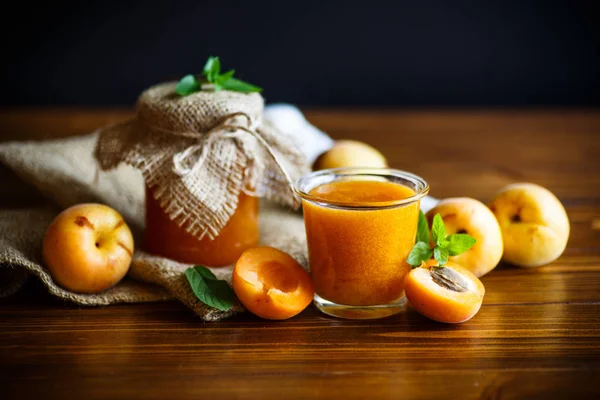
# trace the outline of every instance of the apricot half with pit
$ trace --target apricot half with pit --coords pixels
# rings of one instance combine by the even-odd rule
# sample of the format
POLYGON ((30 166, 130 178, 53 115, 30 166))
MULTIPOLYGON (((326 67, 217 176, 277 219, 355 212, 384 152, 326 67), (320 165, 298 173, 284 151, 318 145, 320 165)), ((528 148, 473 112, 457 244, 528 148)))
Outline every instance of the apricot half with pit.
POLYGON ((480 280, 467 269, 457 264, 449 262, 442 267, 437 266, 437 261, 431 260, 422 266, 412 269, 405 278, 405 294, 411 305, 421 314, 435 321, 447 323, 459 323, 467 321, 477 313, 482 305, 485 289, 480 280))
POLYGON ((275 248, 263 246, 246 250, 239 258, 234 269, 232 279, 234 291, 241 302, 249 311, 258 316, 267 319, 279 320, 293 317, 306 308, 312 300, 314 295, 314 287, 310 277, 298 262, 288 254, 275 248))

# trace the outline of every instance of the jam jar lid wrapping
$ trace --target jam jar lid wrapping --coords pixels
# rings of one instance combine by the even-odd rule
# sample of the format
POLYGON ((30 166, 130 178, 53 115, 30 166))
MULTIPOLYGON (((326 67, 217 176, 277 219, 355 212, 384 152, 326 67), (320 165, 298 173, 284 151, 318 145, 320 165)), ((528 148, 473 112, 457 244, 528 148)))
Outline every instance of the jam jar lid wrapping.
POLYGON ((214 238, 226 224, 237 208, 240 191, 273 200, 281 204, 299 207, 299 201, 293 191, 293 181, 310 170, 307 160, 300 152, 294 138, 278 130, 271 124, 262 120, 264 101, 259 93, 240 93, 228 91, 199 92, 183 97, 175 93, 176 82, 155 85, 142 93, 137 102, 135 118, 120 124, 101 129, 94 154, 102 170, 109 170, 122 163, 130 164, 141 171, 147 186, 151 187, 154 196, 167 215, 194 236, 214 238))

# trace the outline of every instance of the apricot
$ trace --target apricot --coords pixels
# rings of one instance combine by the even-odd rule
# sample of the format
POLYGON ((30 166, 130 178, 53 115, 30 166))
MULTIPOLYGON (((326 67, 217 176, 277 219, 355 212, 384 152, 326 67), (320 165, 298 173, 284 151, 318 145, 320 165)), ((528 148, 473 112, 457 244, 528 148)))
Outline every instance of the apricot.
POLYGON ((468 234, 476 239, 476 243, 468 251, 456 256, 451 256, 449 260, 466 268, 478 277, 485 275, 496 267, 502 258, 503 246, 502 232, 494 214, 482 203, 475 199, 463 197, 459 198, 449 198, 442 200, 426 214, 430 224, 435 215, 439 213, 443 220, 447 235, 458 233, 468 234))
POLYGON ((274 248, 265 246, 253 248, 245 251, 238 260, 233 271, 233 288, 238 298, 247 309, 254 314, 265 319, 280 320, 295 316, 307 307, 313 299, 314 293, 314 287, 309 274, 289 254, 274 248))
POLYGON ((507 186, 500 190, 490 202, 489 206, 499 223, 503 235, 504 249, 503 259, 512 264, 523 267, 534 267, 550 263, 558 258, 566 248, 570 232, 570 224, 566 211, 557 197, 548 190, 538 185, 530 183, 516 183, 507 186))
POLYGON ((437 261, 431 260, 422 266, 412 269, 405 278, 405 294, 411 305, 421 314, 435 321, 446 323, 459 323, 467 321, 477 313, 482 305, 485 289, 480 280, 466 268, 452 262, 446 263, 444 267, 437 267, 437 261))
POLYGON ((60 213, 48 227, 43 239, 42 250, 43 259, 53 279, 61 286, 71 291, 83 293, 96 293, 108 289, 120 281, 127 273, 131 263, 134 247, 133 238, 129 228, 119 213, 106 205, 98 204, 81 204, 69 208, 60 213))
POLYGON ((339 140, 334 143, 332 148, 319 156, 314 164, 314 170, 319 170, 332 168, 351 167, 372 167, 383 168, 388 166, 387 160, 378 150, 367 144, 358 141, 350 140, 339 140))

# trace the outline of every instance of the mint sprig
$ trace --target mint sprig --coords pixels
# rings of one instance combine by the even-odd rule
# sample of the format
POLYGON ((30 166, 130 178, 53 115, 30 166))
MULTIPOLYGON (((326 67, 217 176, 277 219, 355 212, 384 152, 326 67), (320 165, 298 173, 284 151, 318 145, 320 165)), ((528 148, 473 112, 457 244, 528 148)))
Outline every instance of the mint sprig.
POLYGON ((430 236, 428 224, 425 214, 421 211, 420 211, 419 215, 417 232, 416 243, 421 242, 425 242, 428 246, 430 241, 430 236))
POLYGON ((181 96, 185 96, 190 94, 201 90, 201 86, 194 75, 187 75, 181 79, 178 83, 176 87, 176 93, 181 96))
POLYGON ((178 83, 175 90, 178 95, 185 96, 202 90, 213 91, 227 90, 246 93, 255 92, 261 92, 262 88, 240 80, 233 77, 235 73, 233 69, 221 74, 221 65, 219 57, 210 56, 204 66, 201 76, 198 77, 190 74, 183 77, 178 83))
POLYGON ((438 262, 439 266, 443 266, 447 263, 449 256, 455 256, 463 253, 470 249, 476 242, 474 238, 467 234, 457 234, 447 235, 443 221, 439 213, 434 216, 430 235, 427 219, 422 211, 420 211, 415 245, 408 256, 407 261, 413 268, 419 267, 424 262, 428 261, 432 256, 438 262), (431 249, 430 242, 431 238, 434 246, 431 249))
POLYGON ((226 281, 217 279, 215 275, 208 268, 198 265, 187 269, 185 272, 186 277, 196 297, 203 303, 211 307, 216 308, 222 311, 227 311, 232 307, 236 300, 235 294, 226 281))
POLYGON ((433 239, 433 241, 436 245, 441 246, 445 244, 446 238, 446 234, 445 227, 443 223, 443 219, 441 218, 440 214, 436 214, 433 219, 433 222, 431 230, 433 239))
POLYGON ((429 243, 421 242, 417 242, 411 251, 408 257, 407 262, 414 267, 419 266, 423 262, 430 259, 432 256, 432 251, 429 246, 429 243))

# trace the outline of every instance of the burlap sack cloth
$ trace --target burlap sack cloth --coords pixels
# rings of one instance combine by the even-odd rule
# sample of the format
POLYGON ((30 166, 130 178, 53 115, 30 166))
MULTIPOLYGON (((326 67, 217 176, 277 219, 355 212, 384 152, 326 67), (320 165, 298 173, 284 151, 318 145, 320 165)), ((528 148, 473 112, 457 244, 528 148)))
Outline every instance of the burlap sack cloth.
MULTIPOLYGON (((206 321, 216 321, 244 310, 240 303, 225 313, 198 302, 183 273, 190 265, 151 255, 137 249, 128 277, 114 287, 102 293, 89 295, 70 292, 56 285, 41 263, 41 241, 46 227, 62 208, 85 202, 100 202, 112 206, 122 214, 132 229, 137 243, 142 243, 141 236, 144 224, 144 181, 155 188, 160 203, 175 220, 188 223, 188 231, 198 236, 215 235, 235 210, 239 190, 246 190, 284 204, 294 204, 294 199, 289 191, 290 180, 309 169, 302 156, 295 151, 293 138, 284 135, 261 121, 263 99, 257 94, 243 94, 227 92, 201 93, 182 98, 173 96, 174 84, 153 87, 141 96, 137 108, 138 119, 85 136, 42 142, 19 142, 0 144, 0 160, 59 206, 21 210, 0 210, 0 296, 6 296, 17 291, 31 275, 38 277, 53 295, 83 305, 105 305, 114 303, 159 301, 176 298, 206 321), (225 184, 217 186, 206 183, 218 181, 225 184), (94 156, 100 159, 100 169, 94 156)), ((273 246, 289 253, 305 267, 307 263, 304 226, 301 215, 271 203, 262 202, 260 216, 261 244, 273 246)), ((232 266, 212 269, 219 278, 230 281, 232 266)))

